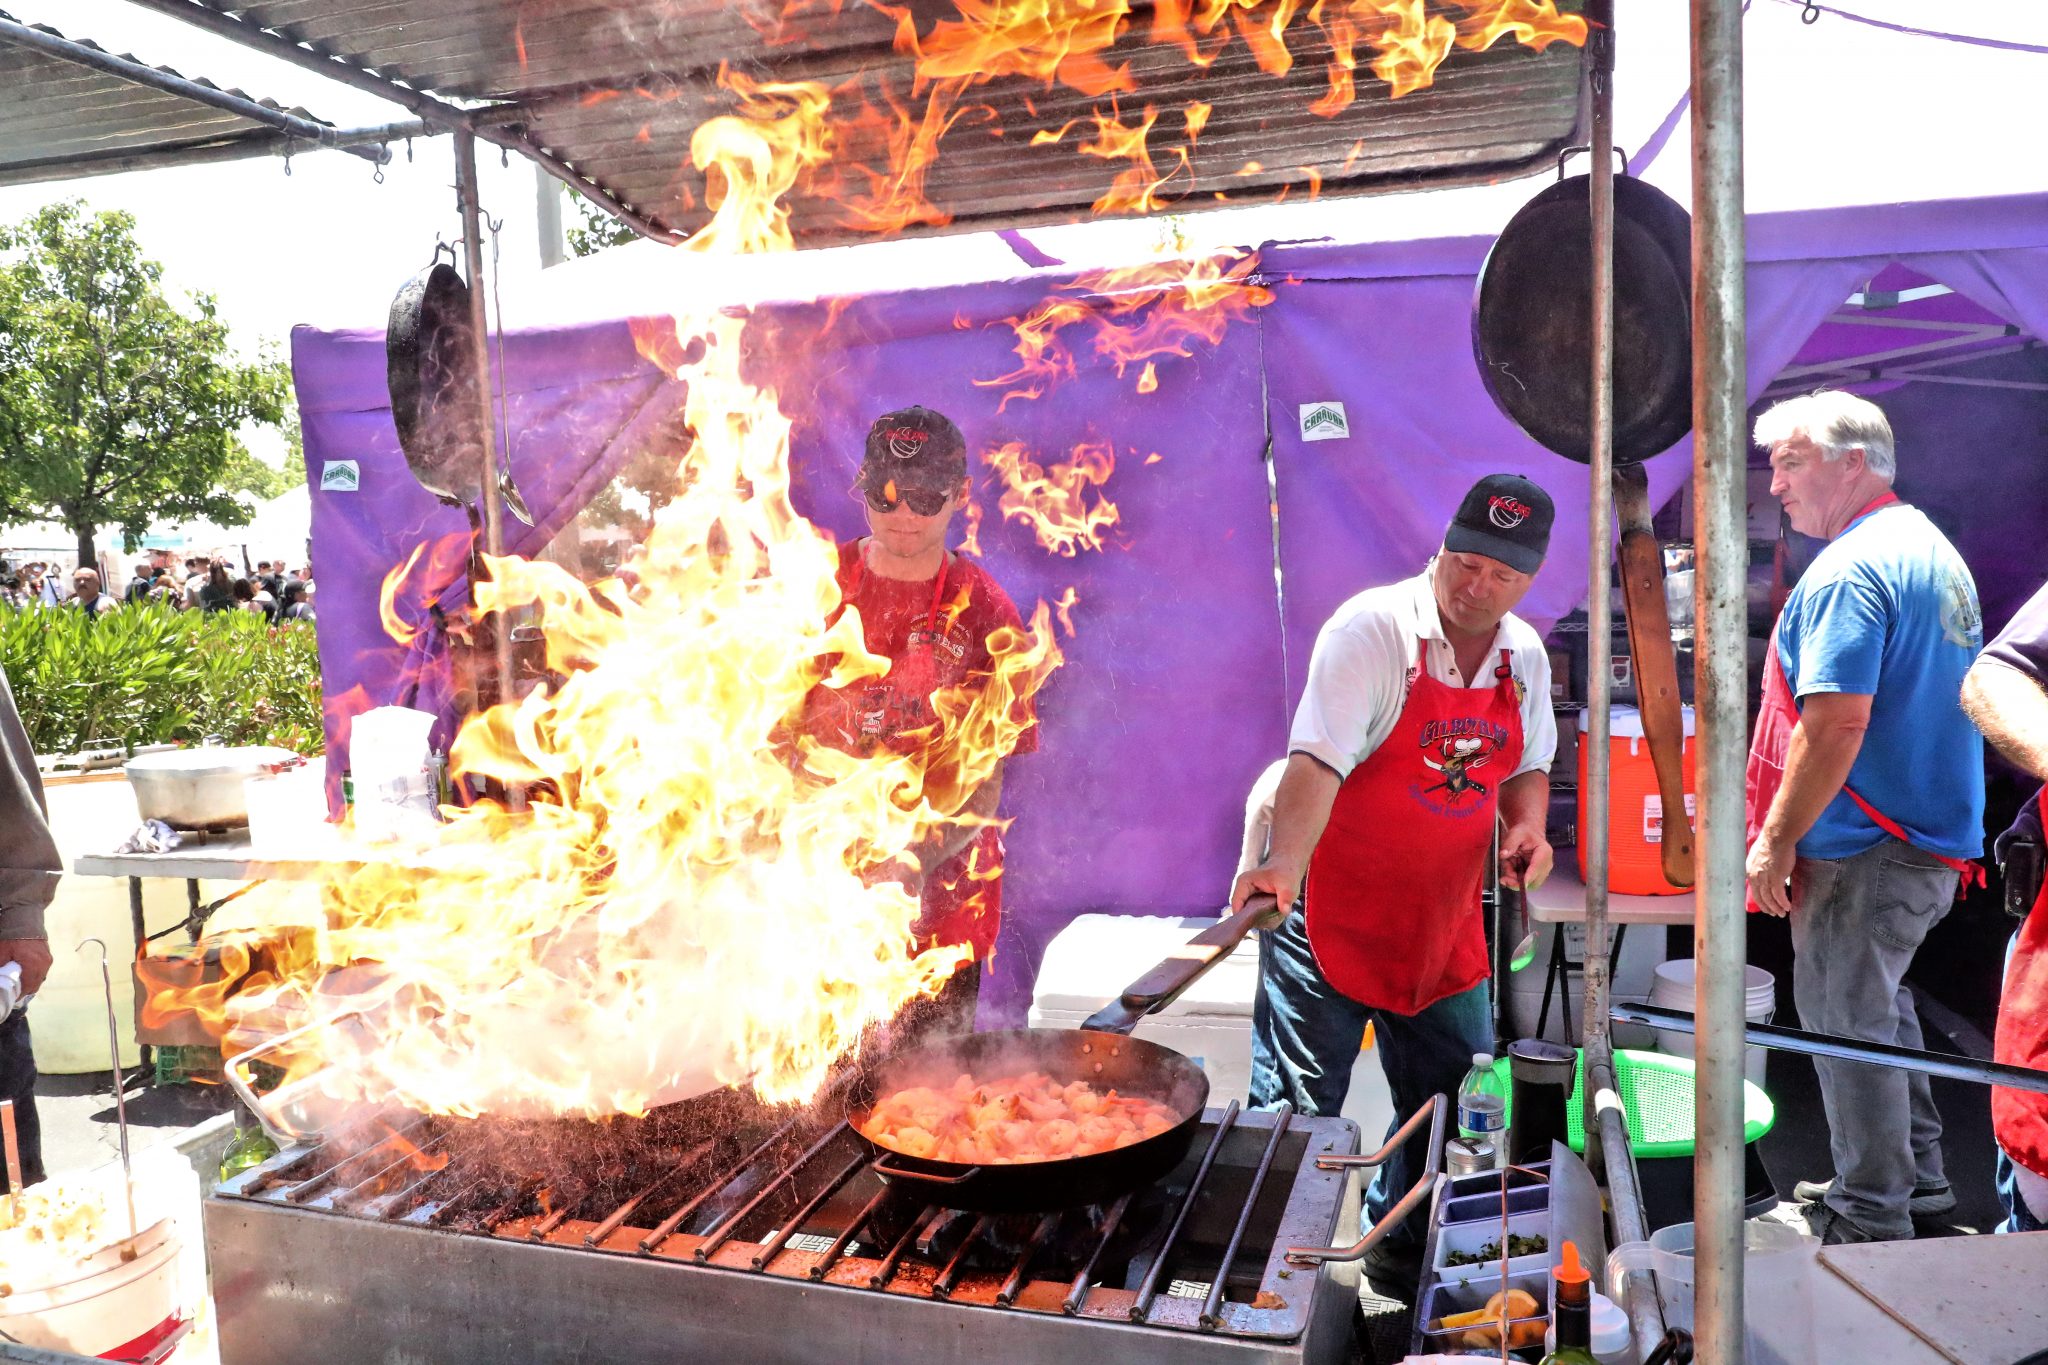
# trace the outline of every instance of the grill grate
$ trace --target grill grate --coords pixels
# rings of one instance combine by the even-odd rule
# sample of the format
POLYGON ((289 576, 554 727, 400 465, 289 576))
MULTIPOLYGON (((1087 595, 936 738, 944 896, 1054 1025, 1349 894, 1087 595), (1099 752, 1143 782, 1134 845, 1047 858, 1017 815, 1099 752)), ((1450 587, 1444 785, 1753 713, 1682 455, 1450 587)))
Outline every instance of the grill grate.
POLYGON ((1317 1169, 1315 1157, 1357 1150, 1350 1124, 1237 1109, 1209 1112, 1180 1169, 1110 1205, 1014 1215, 970 1214, 926 1203, 911 1189, 880 1180, 872 1151, 846 1124, 808 1112, 725 1116, 708 1131, 668 1130, 653 1117, 517 1140, 484 1122, 403 1117, 364 1134, 293 1148, 219 1188, 220 1197, 358 1220, 437 1229, 460 1236, 620 1254, 667 1265, 794 1280, 994 1310, 1136 1324, 1139 1328, 1285 1340, 1302 1334, 1317 1277, 1285 1266, 1285 1246, 1329 1240, 1344 1202, 1345 1176, 1317 1169))

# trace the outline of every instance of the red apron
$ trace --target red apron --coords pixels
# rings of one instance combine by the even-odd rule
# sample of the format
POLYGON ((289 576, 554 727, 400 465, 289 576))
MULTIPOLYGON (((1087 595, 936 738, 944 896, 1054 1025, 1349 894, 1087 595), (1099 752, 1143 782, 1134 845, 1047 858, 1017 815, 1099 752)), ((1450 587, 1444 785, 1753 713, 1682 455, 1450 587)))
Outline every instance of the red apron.
MULTIPOLYGON (((1793 732, 1801 715, 1777 650, 1778 624, 1773 623, 1763 671, 1760 705, 1745 773, 1747 823, 1745 848, 1754 844, 1782 782, 1793 732)), ((1869 820, 1890 837, 1910 843, 1905 829, 1845 784, 1843 790, 1869 820)), ((1984 886, 1987 877, 1979 863, 1923 850, 1960 873, 1957 896, 1960 900, 1973 885, 1984 886)), ((1888 491, 1858 511, 1852 522, 1878 509, 1900 501, 1895 493, 1888 491)), ((1754 914, 1761 908, 1746 892, 1747 909, 1754 914)))
POLYGON ((1336 796, 1329 822, 1311 858, 1307 880, 1306 931, 1318 967, 1333 987, 1364 1005, 1410 1015, 1487 979, 1490 969, 1479 908, 1483 877, 1495 827, 1499 788, 1519 767, 1524 744, 1517 684, 1502 649, 1495 688, 1458 688, 1432 679, 1418 656, 1414 680, 1391 734, 1347 777, 1336 796))
MULTIPOLYGON (((2007 967, 1995 1031, 1994 1060, 2000 1063, 2048 1070, 2048 907, 2048 883, 2044 885, 2021 928, 2007 967)), ((2048 1176, 2048 1096, 1994 1085, 1991 1104, 1996 1141, 2014 1160, 2036 1175, 2048 1176)))

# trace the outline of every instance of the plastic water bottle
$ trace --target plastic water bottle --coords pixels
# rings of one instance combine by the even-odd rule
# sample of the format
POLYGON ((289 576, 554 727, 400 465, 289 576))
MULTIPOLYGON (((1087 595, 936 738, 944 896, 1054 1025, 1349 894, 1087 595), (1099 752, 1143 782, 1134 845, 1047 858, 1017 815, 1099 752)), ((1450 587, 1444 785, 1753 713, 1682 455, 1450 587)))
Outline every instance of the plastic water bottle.
POLYGON ((1493 1164, 1497 1167, 1503 1163, 1506 1138, 1506 1094, 1504 1085, 1493 1070, 1494 1059, 1490 1053, 1481 1052, 1473 1054, 1473 1064, 1460 1084, 1458 1099, 1458 1125, 1460 1136, 1489 1143, 1494 1154, 1493 1164))
POLYGON ((26 1001, 22 992, 23 972, 19 963, 11 961, 0 967, 0 1020, 4 1020, 26 1001))

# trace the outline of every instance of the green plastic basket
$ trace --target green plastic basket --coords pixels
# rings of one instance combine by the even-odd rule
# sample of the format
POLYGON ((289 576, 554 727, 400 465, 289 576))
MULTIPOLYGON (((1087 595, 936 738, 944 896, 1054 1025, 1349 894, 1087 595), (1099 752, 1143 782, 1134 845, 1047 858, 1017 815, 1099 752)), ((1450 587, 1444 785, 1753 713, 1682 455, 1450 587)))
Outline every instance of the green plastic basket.
MULTIPOLYGON (((1684 1157, 1694 1154, 1696 1113, 1693 1060, 1651 1051, 1617 1050, 1615 1055, 1616 1080, 1625 1108, 1633 1153, 1638 1158, 1684 1157)), ((1744 1081, 1745 1144, 1753 1143, 1771 1130, 1775 1121, 1775 1106, 1764 1090, 1753 1082, 1744 1081)), ((1583 1052, 1579 1052, 1567 1111, 1568 1141, 1573 1152, 1584 1152, 1583 1105, 1583 1052)), ((1512 1120, 1512 1088, 1509 1078, 1509 1060, 1503 1056, 1494 1063, 1494 1071, 1508 1095, 1506 1118, 1512 1120)))

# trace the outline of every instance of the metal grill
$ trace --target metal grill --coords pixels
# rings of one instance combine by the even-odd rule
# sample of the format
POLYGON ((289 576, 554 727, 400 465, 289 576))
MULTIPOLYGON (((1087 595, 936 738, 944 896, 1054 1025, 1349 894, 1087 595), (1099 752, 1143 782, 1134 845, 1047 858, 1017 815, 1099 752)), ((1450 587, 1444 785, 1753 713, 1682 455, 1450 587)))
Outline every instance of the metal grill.
POLYGON ((600 1140, 501 1138, 486 1126, 409 1116, 381 1126, 379 1134, 293 1147, 220 1187, 206 1209, 227 1365, 286 1359, 312 1332, 345 1331, 355 1360, 487 1358, 486 1343, 528 1360, 590 1359, 591 1333, 601 1333, 607 1361, 673 1360, 679 1343, 717 1348, 721 1360, 978 1360, 997 1348, 1044 1360, 1114 1330, 1120 1359, 1340 1360, 1348 1334, 1356 1281, 1345 1266, 1289 1266, 1287 1246, 1348 1236, 1356 1208, 1343 1171, 1318 1170, 1316 1158, 1357 1151, 1357 1129, 1346 1121, 1237 1110, 1209 1110, 1185 1161, 1166 1178, 1108 1204, 1038 1214, 988 1215, 950 1210, 875 1174, 871 1152, 846 1125, 806 1115, 697 1133, 660 1131, 655 1118, 590 1127, 600 1140))

